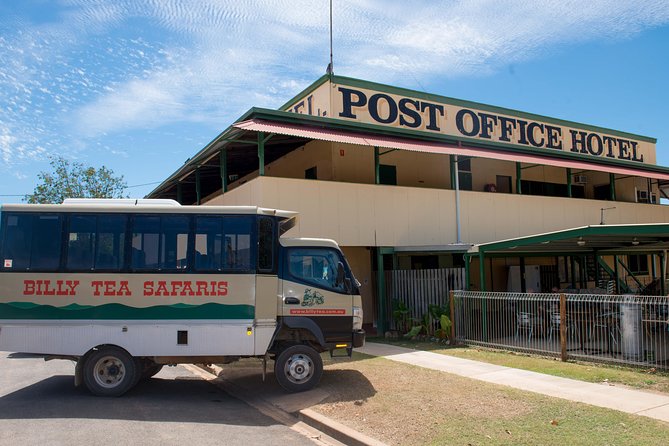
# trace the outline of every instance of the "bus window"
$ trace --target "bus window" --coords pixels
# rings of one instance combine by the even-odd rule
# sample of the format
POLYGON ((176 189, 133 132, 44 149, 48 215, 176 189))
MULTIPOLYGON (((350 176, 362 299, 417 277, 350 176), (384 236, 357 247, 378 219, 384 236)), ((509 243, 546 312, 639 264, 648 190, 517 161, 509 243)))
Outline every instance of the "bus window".
POLYGON ((225 269, 242 270, 250 270, 256 268, 252 268, 251 249, 251 219, 246 217, 232 218, 223 219, 223 231, 225 239, 225 245, 223 253, 223 263, 225 269))
POLYGON ((184 270, 187 266, 188 238, 190 218, 186 216, 136 216, 133 223, 132 240, 131 268, 135 270, 184 270))
POLYGON ((13 270, 24 270, 30 268, 30 259, 32 235, 32 226, 33 216, 22 214, 14 215, 8 214, 6 218, 5 240, 3 257, 5 269, 10 268, 13 270))
POLYGON ((74 215, 70 217, 68 239, 68 246, 66 268, 69 270, 93 270, 93 256, 96 237, 96 229, 97 217, 94 215, 74 215))
POLYGON ((8 214, 5 218, 5 227, 3 252, 2 256, 3 260, 4 270, 25 270, 54 271, 59 269, 62 220, 58 215, 8 214))
POLYGON ((124 215, 110 214, 112 215, 100 215, 98 218, 97 235, 97 245, 95 253, 95 263, 94 268, 97 270, 103 270, 118 271, 123 267, 125 247, 125 236, 127 217, 124 215))
POLYGON ((197 216, 195 226, 195 270, 203 272, 229 270, 252 270, 252 260, 250 255, 251 239, 251 218, 244 217, 197 216))
POLYGON ((289 251, 288 259, 289 263, 288 267, 291 277, 298 282, 342 293, 346 291, 344 283, 337 283, 337 272, 338 264, 342 261, 339 255, 335 250, 318 248, 294 248, 289 251))
POLYGON ((60 256, 62 237, 62 220, 60 216, 56 215, 36 215, 33 224, 33 232, 31 252, 31 270, 50 271, 54 271, 58 270, 60 263, 60 256))
POLYGON ((272 218, 264 217, 259 217, 258 224, 258 272, 274 272, 275 249, 276 239, 274 228, 274 221, 272 218))

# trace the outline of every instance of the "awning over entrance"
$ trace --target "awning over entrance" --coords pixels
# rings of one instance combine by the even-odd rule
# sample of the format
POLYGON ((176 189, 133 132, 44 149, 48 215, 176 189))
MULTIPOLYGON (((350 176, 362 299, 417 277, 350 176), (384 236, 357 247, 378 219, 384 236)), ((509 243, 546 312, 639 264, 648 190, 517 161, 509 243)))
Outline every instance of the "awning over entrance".
POLYGON ((661 223, 659 224, 597 225, 592 225, 535 235, 475 245, 468 251, 468 255, 503 256, 515 256, 544 254, 547 256, 573 254, 587 255, 595 253, 599 255, 623 253, 655 253, 669 250, 669 224, 661 223))
MULTIPOLYGON (((493 274, 486 259, 498 257, 516 257, 520 259, 521 271, 526 257, 570 257, 572 261, 572 284, 576 283, 573 263, 575 258, 582 259, 580 270, 582 288, 589 281, 586 258, 594 258, 595 263, 601 266, 616 284, 618 292, 630 292, 625 279, 622 281, 616 270, 620 264, 642 289, 642 284, 634 278, 634 274, 618 260, 618 255, 649 254, 658 255, 660 260, 659 278, 653 266, 653 276, 661 295, 665 295, 666 252, 669 248, 669 223, 652 224, 593 225, 475 245, 465 255, 466 259, 478 259, 480 290, 486 290, 486 274, 493 274), (613 267, 600 260, 604 256, 613 256, 613 267)), ((467 280, 469 285, 469 261, 465 261, 467 280)), ((600 268, 593 266, 596 280, 600 268)))
POLYGON ((365 134, 322 127, 304 126, 281 122, 276 122, 258 119, 253 119, 237 123, 232 126, 243 130, 276 134, 341 143, 430 153, 494 159, 532 164, 547 165, 582 170, 598 171, 622 175, 637 176, 662 180, 669 180, 669 173, 658 172, 606 164, 593 163, 592 161, 569 160, 551 156, 549 151, 546 156, 506 152, 500 149, 472 148, 453 144, 406 139, 389 136, 365 134))

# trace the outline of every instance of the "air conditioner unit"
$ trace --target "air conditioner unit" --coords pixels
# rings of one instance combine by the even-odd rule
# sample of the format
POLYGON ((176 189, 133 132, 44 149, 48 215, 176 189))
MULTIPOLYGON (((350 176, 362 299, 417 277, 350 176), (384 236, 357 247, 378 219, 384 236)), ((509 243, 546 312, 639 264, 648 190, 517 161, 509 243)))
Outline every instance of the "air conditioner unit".
POLYGON ((587 177, 584 175, 574 175, 573 177, 573 181, 574 183, 583 184, 587 183, 587 177))
POLYGON ((646 203, 648 202, 648 191, 644 190, 637 190, 637 202, 641 202, 646 203))

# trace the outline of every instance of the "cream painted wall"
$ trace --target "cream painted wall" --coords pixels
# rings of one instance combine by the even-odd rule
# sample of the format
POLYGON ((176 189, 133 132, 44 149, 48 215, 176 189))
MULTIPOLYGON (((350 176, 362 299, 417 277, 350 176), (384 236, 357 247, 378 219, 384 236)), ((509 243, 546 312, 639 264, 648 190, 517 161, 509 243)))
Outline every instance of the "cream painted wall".
POLYGON ((360 290, 363 306, 363 323, 371 323, 375 320, 374 313, 374 302, 373 298, 374 294, 373 286, 371 254, 369 248, 361 247, 343 247, 342 249, 353 272, 357 279, 361 284, 360 290))
MULTIPOLYGON (((446 189, 431 189, 266 177, 258 177, 221 196, 213 198, 206 204, 237 205, 255 205, 301 212, 298 223, 288 234, 297 237, 324 237, 336 239, 342 246, 407 246, 438 245, 456 242, 455 191, 446 189)), ((461 191, 461 237, 463 242, 478 243, 493 241, 587 225, 600 224, 600 208, 616 206, 606 212, 606 224, 669 222, 669 206, 577 199, 468 191, 461 191)))
POLYGON ((308 143, 308 144, 291 152, 279 159, 266 165, 264 173, 268 176, 288 177, 305 179, 305 170, 317 166, 318 179, 325 180, 333 180, 333 170, 330 143, 319 141, 308 143))

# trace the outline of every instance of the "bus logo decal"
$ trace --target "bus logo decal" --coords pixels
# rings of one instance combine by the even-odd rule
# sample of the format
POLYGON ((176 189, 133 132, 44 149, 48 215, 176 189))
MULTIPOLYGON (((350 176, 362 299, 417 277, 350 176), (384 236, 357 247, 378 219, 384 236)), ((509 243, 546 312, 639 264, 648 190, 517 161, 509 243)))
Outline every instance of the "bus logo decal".
POLYGON ((324 302, 324 297, 319 291, 315 290, 312 291, 310 288, 305 289, 303 300, 301 304, 303 306, 308 306, 310 307, 316 305, 322 305, 324 302))

